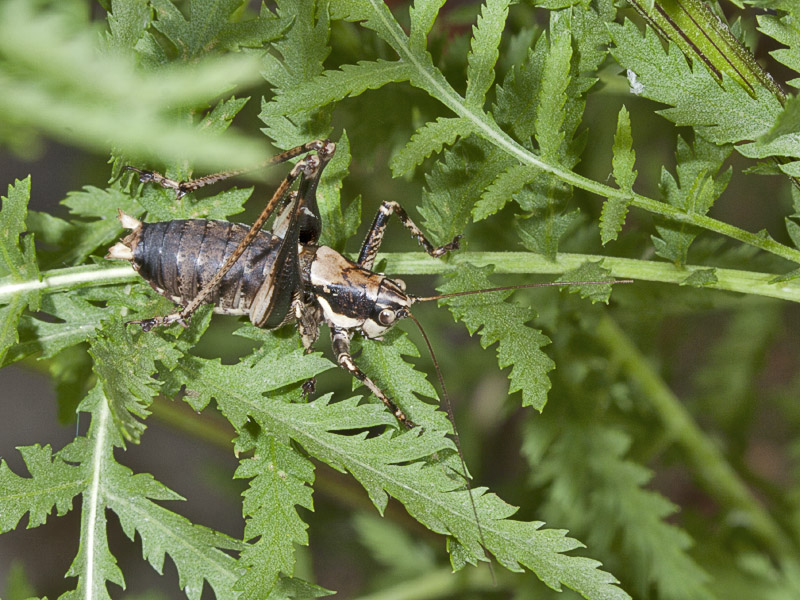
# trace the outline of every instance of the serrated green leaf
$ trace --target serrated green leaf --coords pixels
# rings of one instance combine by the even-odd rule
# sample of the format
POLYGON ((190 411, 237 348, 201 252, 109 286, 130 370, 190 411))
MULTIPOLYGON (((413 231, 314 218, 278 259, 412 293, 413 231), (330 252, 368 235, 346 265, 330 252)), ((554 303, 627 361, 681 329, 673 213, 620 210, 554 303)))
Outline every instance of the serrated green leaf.
POLYGON ((459 138, 468 136, 473 131, 472 124, 461 118, 440 118, 435 121, 430 121, 416 131, 403 149, 396 153, 389 163, 395 178, 406 174, 431 154, 441 152, 444 147, 453 145, 459 138))
POLYGON ((389 83, 408 80, 411 74, 407 65, 397 61, 377 60, 379 61, 359 61, 356 65, 346 64, 336 71, 326 71, 313 80, 280 90, 273 101, 263 106, 262 119, 267 120, 319 108, 351 96, 357 96, 369 89, 379 88, 389 83))
POLYGON ((709 140, 719 144, 758 139, 770 130, 781 109, 780 103, 770 91, 760 87, 756 88, 752 97, 742 86, 724 76, 720 83, 706 67, 696 62, 690 66, 683 54, 672 44, 666 53, 656 35, 648 26, 643 37, 633 22, 627 21, 622 25, 611 24, 610 28, 612 39, 617 46, 610 51, 619 64, 634 73, 642 85, 641 96, 672 106, 658 112, 679 126, 694 126, 700 135, 709 140))
MULTIPOLYGON (((766 158, 772 156, 800 158, 800 147, 797 142, 797 138, 800 131, 800 103, 796 96, 788 98, 783 109, 778 115, 773 127, 754 143, 737 146, 738 150, 745 156, 752 158, 766 158)), ((782 165, 782 169, 794 175, 797 170, 797 164, 782 165)))
POLYGON ((57 249, 51 252, 43 251, 43 264, 52 266, 77 265, 83 263, 89 255, 99 249, 104 252, 107 248, 123 231, 118 219, 118 209, 134 217, 142 216, 143 210, 142 206, 129 195, 116 188, 101 189, 93 186, 85 186, 82 190, 68 193, 62 204, 70 208, 70 213, 76 217, 67 222, 44 213, 30 213, 29 220, 31 229, 36 232, 38 240, 57 249))
POLYGON ((296 505, 313 511, 313 504, 310 485, 314 480, 314 467, 308 460, 268 433, 262 431, 255 440, 254 455, 242 461, 234 476, 251 479, 249 488, 244 493, 243 513, 248 518, 244 535, 247 540, 259 538, 243 551, 239 563, 248 570, 237 583, 236 589, 242 591, 242 599, 264 599, 274 587, 281 573, 291 576, 294 570, 294 544, 308 545, 307 527, 296 511, 296 505))
POLYGON ((427 37, 438 15, 439 11, 444 4, 446 0, 418 0, 414 5, 409 8, 410 26, 409 47, 416 52, 422 53, 426 51, 427 37))
POLYGON ((551 259, 555 258, 560 240, 577 219, 579 212, 576 210, 568 212, 561 212, 557 206, 566 202, 572 196, 571 189, 553 178, 545 175, 533 183, 532 188, 521 200, 531 205, 534 210, 533 214, 525 218, 517 220, 514 225, 522 243, 526 248, 533 252, 544 255, 551 259))
POLYGON ((259 17, 245 21, 232 20, 233 15, 241 8, 242 0, 193 0, 189 3, 188 18, 184 16, 170 0, 154 0, 152 4, 156 12, 155 28, 174 44, 182 59, 187 61, 216 49, 237 49, 241 46, 248 47, 260 47, 267 41, 275 39, 287 29, 291 22, 276 17, 263 6, 259 17))
POLYGON ((600 218, 600 225, 601 241, 604 245, 611 241, 616 240, 625 222, 632 197, 627 197, 611 196, 604 202, 600 218))
POLYGON ((20 520, 25 514, 29 514, 27 527, 32 528, 44 524, 51 511, 55 508, 59 517, 64 515, 72 508, 73 498, 80 493, 86 483, 86 474, 83 469, 67 463, 57 457, 53 457, 50 446, 36 445, 18 448, 30 474, 29 478, 21 477, 12 472, 4 460, 0 461, 0 532, 6 532, 16 528, 20 520))
POLYGON ((526 165, 517 165, 510 166, 496 177, 494 181, 489 185, 473 209, 472 213, 474 221, 479 221, 484 219, 500 210, 529 183, 541 175, 540 171, 526 165))
POLYGON ((495 78, 494 68, 499 55, 498 47, 505 27, 508 14, 509 0, 486 0, 477 19, 477 25, 473 27, 473 34, 470 51, 467 57, 467 87, 465 97, 466 106, 481 108, 485 102, 486 94, 490 88, 495 78))
POLYGON ((150 414, 148 408, 161 383, 151 377, 157 371, 156 360, 172 367, 181 353, 157 335, 142 332, 134 339, 124 324, 117 321, 113 321, 102 328, 91 342, 89 353, 94 359, 94 370, 109 402, 110 415, 123 438, 136 444, 145 427, 137 418, 143 418, 150 414))
POLYGON ((142 555, 159 574, 163 573, 165 556, 169 555, 178 572, 179 586, 189 599, 200 600, 204 580, 208 582, 218 598, 233 598, 232 587, 240 572, 236 559, 221 550, 243 550, 244 544, 223 534, 199 525, 192 524, 189 520, 156 504, 151 500, 177 500, 182 498, 155 480, 148 474, 134 474, 125 467, 113 462, 104 475, 104 504, 118 516, 123 530, 132 542, 137 532, 141 538, 142 555))
POLYGON ((337 143, 336 153, 324 172, 317 194, 323 228, 320 243, 334 248, 340 251, 344 250, 346 241, 356 233, 361 221, 361 204, 360 199, 354 200, 343 212, 341 204, 341 190, 343 181, 349 172, 349 167, 351 159, 350 144, 346 131, 343 131, 341 136, 337 143))
POLYGON ((147 0, 134 0, 127 2, 115 2, 112 10, 110 10, 107 18, 109 29, 105 37, 108 50, 122 54, 132 50, 144 35, 151 22, 151 10, 147 0))
POLYGON ((607 199, 603 206, 600 220, 601 240, 604 245, 610 241, 616 240, 624 224, 632 197, 632 187, 638 174, 633 168, 635 161, 635 153, 632 147, 633 142, 632 138, 629 113, 623 105, 618 115, 617 128, 612 149, 613 153, 612 164, 615 181, 622 192, 621 196, 614 196, 607 199))
POLYGON ((42 301, 41 311, 57 318, 60 322, 47 321, 23 314, 19 327, 20 338, 18 343, 11 347, 1 364, 5 366, 29 356, 41 353, 40 358, 50 358, 66 348, 85 341, 100 324, 101 319, 107 316, 107 311, 95 306, 75 293, 64 293, 45 296, 42 301))
MULTIPOLYGON (((785 65, 796 73, 800 70, 800 26, 798 26, 797 20, 790 15, 780 17, 776 15, 762 14, 757 16, 758 28, 762 33, 771 37, 788 48, 777 48, 768 53, 779 62, 785 65)), ((800 79, 795 78, 787 83, 795 87, 800 86, 800 79)))
MULTIPOLYGON (((623 458, 631 443, 627 435, 594 423, 562 430, 548 448, 548 460, 535 462, 535 480, 539 485, 548 484, 545 512, 553 519, 571 522, 574 528, 587 532, 593 547, 610 548, 612 544, 621 543, 625 549, 626 562, 640 578, 636 583, 638 595, 645 598, 651 592, 651 586, 655 586, 660 596, 674 600, 710 599, 714 597, 707 586, 708 576, 687 553, 692 539, 682 530, 664 521, 675 512, 676 507, 660 495, 644 488, 653 475, 639 465, 623 458), (582 507, 577 511, 573 510, 576 505, 582 507)), ((531 423, 524 434, 530 438, 549 433, 541 430, 542 424, 531 423)), ((551 422, 545 429, 553 429, 559 426, 551 422)))
POLYGON ((470 138, 461 141, 453 149, 445 151, 432 170, 425 175, 426 187, 423 192, 422 203, 418 210, 423 217, 422 229, 437 243, 447 243, 457 235, 462 234, 469 221, 473 207, 498 174, 515 162, 507 156, 480 139, 470 138))
POLYGON ((87 594, 97 598, 109 598, 107 582, 112 582, 124 588, 126 583, 108 546, 106 509, 116 512, 124 532, 132 540, 137 532, 141 539, 143 555, 159 574, 163 569, 165 555, 169 554, 177 568, 180 586, 190 600, 199 600, 204 580, 208 581, 218 598, 234 598, 232 587, 239 574, 235 559, 221 550, 242 550, 243 544, 225 535, 191 523, 186 519, 156 504, 153 500, 180 500, 180 496, 159 483, 148 474, 136 474, 114 461, 113 448, 122 442, 111 414, 111 403, 98 384, 81 404, 81 409, 93 415, 88 435, 77 438, 59 453, 58 458, 70 463, 78 463, 82 476, 82 502, 81 545, 67 575, 78 578, 77 588, 61 597, 66 598, 83 598, 87 594))
MULTIPOLYGON (((732 174, 731 168, 720 173, 721 167, 731 151, 731 145, 718 146, 701 138, 696 138, 693 149, 683 139, 679 137, 677 152, 677 180, 663 168, 660 186, 662 194, 667 202, 687 213, 706 214, 716 200, 726 188, 732 174)), ((678 265, 684 265, 687 261, 689 247, 699 232, 697 228, 683 224, 665 223, 656 225, 659 236, 652 238, 658 255, 668 259, 678 265)))
POLYGON ((638 172, 633 169, 635 162, 635 152, 632 147, 633 143, 631 128, 630 117, 626 107, 624 105, 618 114, 617 127, 612 148, 613 154, 612 162, 614 178, 620 189, 625 192, 631 192, 638 172))
MULTIPOLYGON (((363 349, 359 357, 359 366, 373 378, 381 389, 400 406, 412 421, 424 427, 431 427, 447 431, 451 426, 444 413, 429 403, 420 401, 420 398, 437 399, 437 394, 433 387, 427 380, 424 374, 417 370, 403 358, 406 356, 419 357, 419 351, 399 330, 391 330, 385 335, 383 341, 359 340, 354 347, 363 349)), ((358 389, 359 382, 354 380, 354 388, 358 389)))
MULTIPOLYGON (((19 284, 29 281, 37 281, 39 276, 32 236, 25 236, 26 227, 25 223, 28 203, 30 198, 30 177, 21 181, 17 180, 13 186, 9 185, 7 196, 0 199, 0 277, 19 284)), ((38 290, 16 292, 4 306, 0 307, 0 364, 4 363, 8 351, 19 339, 17 327, 20 319, 26 307, 36 311, 39 306, 40 294, 38 290)))
POLYGON ((610 270, 603 267, 601 261, 594 262, 588 261, 579 267, 566 272, 556 280, 560 282, 587 282, 586 284, 570 285, 567 290, 571 293, 577 293, 583 298, 591 300, 592 304, 599 302, 608 303, 613 286, 609 283, 597 284, 591 282, 596 282, 613 280, 610 270))
POLYGON ((543 72, 535 125, 536 137, 542 157, 548 161, 557 162, 561 159, 562 145, 565 139, 564 127, 565 115, 565 105, 567 101, 566 91, 570 81, 572 52, 571 37, 567 31, 556 34, 551 34, 548 53, 543 64, 543 72))
POLYGON ((715 284, 718 280, 716 273, 716 269, 711 268, 709 269, 699 269, 694 271, 679 283, 679 285, 684 286, 702 287, 715 284))
MULTIPOLYGON (((421 460, 452 451, 452 444, 445 436, 446 432, 432 428, 419 428, 396 435, 391 430, 377 436, 345 435, 339 433, 393 423, 394 419, 383 407, 372 404, 359 405, 355 399, 331 403, 327 396, 306 404, 287 403, 278 398, 264 398, 252 391, 253 381, 265 377, 275 369, 274 361, 262 360, 253 364, 250 379, 241 379, 236 365, 226 366, 200 359, 192 359, 192 385, 202 393, 214 397, 224 414, 241 416, 240 426, 245 424, 248 415, 274 435, 292 438, 314 456, 336 468, 351 472, 365 488, 378 509, 383 510, 390 495, 403 503, 411 515, 435 531, 455 536, 473 561, 482 554, 469 496, 451 470, 421 460)), ((615 584, 613 578, 599 570, 596 561, 562 554, 579 547, 580 543, 564 536, 564 532, 540 529, 542 524, 507 520, 515 510, 480 487, 473 492, 488 548, 502 564, 514 570, 527 565, 546 583, 557 590, 563 584, 578 590, 589 598, 629 598, 615 584)))
MULTIPOLYGON (((532 309, 504 302, 511 292, 493 292, 468 297, 448 299, 443 301, 458 320, 463 321, 472 336, 477 330, 481 337, 481 344, 485 349, 498 342, 498 365, 503 368, 513 365, 509 377, 510 381, 509 392, 522 391, 522 406, 531 406, 541 411, 545 405, 550 382, 546 374, 555 367, 552 360, 540 349, 551 342, 542 333, 525 325, 536 316, 532 309)), ((448 276, 447 283, 438 288, 442 294, 456 291, 484 289, 494 287, 488 278, 489 269, 480 269, 465 265, 448 276)))
POLYGON ((536 132, 536 118, 538 110, 538 100, 541 94, 542 74, 548 49, 546 36, 542 35, 537 42, 534 49, 529 49, 525 61, 520 65, 515 65, 508 71, 502 85, 496 85, 496 94, 497 102, 493 110, 498 122, 510 127, 515 136, 523 140, 531 137, 536 132))

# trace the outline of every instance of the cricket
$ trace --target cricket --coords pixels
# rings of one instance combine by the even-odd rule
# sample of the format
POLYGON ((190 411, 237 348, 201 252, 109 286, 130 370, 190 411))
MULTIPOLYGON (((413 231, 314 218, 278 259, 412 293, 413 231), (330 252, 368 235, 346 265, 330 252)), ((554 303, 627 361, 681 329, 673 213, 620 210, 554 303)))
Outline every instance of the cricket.
MULTIPOLYGON (((273 330, 295 321, 306 353, 313 352, 323 322, 328 326, 336 363, 364 384, 391 412, 403 429, 413 429, 417 425, 356 363, 349 348, 354 333, 377 340, 399 321, 410 317, 420 329, 431 354, 447 411, 481 539, 483 538, 452 411, 442 376, 429 340, 409 309, 416 303, 463 295, 532 287, 568 285, 572 282, 535 283, 420 297, 407 292, 404 281, 372 271, 390 216, 395 215, 430 256, 438 258, 458 248, 460 236, 441 246, 434 246, 396 201, 383 201, 355 260, 351 260, 329 247, 317 245, 323 228, 315 194, 323 172, 336 150, 335 143, 327 139, 308 142, 272 157, 266 164, 276 164, 300 157, 251 226, 224 221, 200 219, 145 223, 120 211, 120 222, 130 233, 110 248, 106 258, 127 260, 152 289, 176 303, 180 309, 170 314, 132 322, 146 331, 175 323, 187 326, 192 314, 203 304, 214 304, 214 312, 232 315, 247 315, 254 326, 273 330), (262 228, 280 205, 281 209, 270 232, 262 228)), ((186 181, 175 181, 158 173, 129 166, 142 183, 153 183, 175 191, 177 198, 211 184, 239 175, 245 171, 228 171, 186 181)), ((303 394, 313 394, 315 383, 312 379, 303 384, 303 394)), ((603 284, 624 282, 616 280, 579 283, 603 284)))

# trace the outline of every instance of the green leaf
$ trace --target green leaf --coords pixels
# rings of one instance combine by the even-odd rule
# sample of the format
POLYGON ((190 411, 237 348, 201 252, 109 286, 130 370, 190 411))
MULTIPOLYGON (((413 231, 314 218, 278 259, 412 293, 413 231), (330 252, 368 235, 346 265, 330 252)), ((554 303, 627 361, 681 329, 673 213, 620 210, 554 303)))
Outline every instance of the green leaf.
POLYGON ((430 121, 416 131, 403 149, 396 153, 389 163, 395 178, 406 174, 431 154, 441 152, 445 146, 452 146, 460 138, 468 136, 472 131, 472 125, 467 120, 460 118, 439 118, 435 121, 430 121))
POLYGON ((780 103, 771 92, 761 87, 756 88, 752 97, 744 87, 725 76, 721 84, 705 66, 696 62, 690 66, 683 54, 673 44, 666 53, 653 29, 647 28, 643 37, 633 22, 627 21, 622 25, 610 24, 611 35, 616 46, 610 52, 621 66, 633 72, 642 86, 641 96, 672 106, 657 112, 679 126, 694 126, 702 137, 719 144, 757 139, 770 130, 781 109, 780 103))
MULTIPOLYGON (((522 391, 522 406, 532 406, 541 412, 545 404, 550 384, 547 373, 555 367, 552 360, 540 349, 551 341, 540 332, 525 325, 537 315, 530 309, 503 301, 512 294, 508 291, 482 294, 460 298, 443 300, 456 319, 463 321, 471 335, 478 331, 481 337, 481 345, 486 348, 498 342, 497 357, 500 368, 511 366, 509 392, 522 391)), ((447 283, 438 288, 441 293, 489 288, 494 286, 488 279, 489 269, 479 269, 466 265, 456 270, 454 274, 448 277, 447 283)))
POLYGON ((243 459, 234 477, 251 479, 249 489, 244 492, 243 512, 248 518, 244 534, 246 540, 258 539, 243 551, 239 563, 248 569, 235 588, 243 592, 242 598, 265 598, 274 587, 280 573, 292 576, 294 569, 294 544, 308 545, 307 525, 299 516, 295 507, 299 506, 313 511, 312 491, 310 485, 314 480, 314 468, 312 463, 269 433, 262 432, 256 437, 253 457, 243 459))
POLYGON ((480 221, 496 213, 504 207, 506 203, 520 193, 526 185, 539 177, 542 172, 526 165, 517 164, 510 166, 496 177, 492 183, 488 186, 475 206, 472 212, 475 221, 480 221))
MULTIPOLYGON (((444 414, 438 407, 427 402, 420 401, 420 398, 437 399, 437 394, 433 387, 427 380, 425 375, 416 369, 403 358, 409 356, 415 358, 419 356, 417 348, 399 330, 391 330, 385 335, 383 341, 361 340, 353 347, 362 349, 359 358, 359 366, 374 379, 380 388, 404 410, 412 422, 422 426, 448 431, 452 427, 444 414)), ((360 385, 358 381, 354 380, 354 390, 360 385)))
POLYGON ((487 94, 494 80, 495 75, 494 70, 499 54, 498 47, 505 27, 508 14, 509 0, 486 0, 478 17, 477 24, 473 29, 473 34, 470 51, 467 57, 467 88, 465 96, 465 101, 468 106, 479 108, 483 106, 487 94))
MULTIPOLYGON (((788 98, 784 107, 777 117, 774 126, 754 143, 736 147, 745 156, 752 158, 765 158, 773 156, 800 158, 800 149, 797 143, 798 132, 800 132, 800 103, 796 96, 788 98)), ((781 165, 784 171, 796 174, 797 164, 781 165)))
POLYGON ((533 135, 536 130, 536 118, 538 110, 538 101, 541 95, 542 75, 548 48, 546 36, 542 35, 537 42, 534 49, 529 49, 525 61, 520 65, 514 65, 509 70, 502 84, 495 87, 497 101, 493 111, 499 123, 509 127, 516 137, 525 140, 533 135))
POLYGON ((2 364, 4 366, 41 352, 40 358, 50 358, 64 349, 82 342, 99 326, 102 319, 107 316, 107 311, 93 305, 77 293, 68 293, 47 295, 42 300, 41 311, 57 318, 59 322, 41 319, 28 315, 23 315, 19 325, 20 341, 10 348, 2 364))
POLYGON ((265 42, 275 39, 285 31, 290 23, 278 19, 263 6, 259 17, 243 22, 229 22, 234 13, 241 8, 242 0, 190 0, 189 5, 189 14, 187 19, 170 0, 153 0, 152 4, 156 12, 155 28, 174 44, 181 58, 188 61, 199 55, 204 55, 213 49, 235 49, 241 46, 261 47, 265 42))
POLYGON ((567 290, 571 293, 577 293, 583 298, 591 300, 592 304, 599 302, 608 303, 613 285, 609 283, 598 284, 592 282, 608 281, 613 279, 610 270, 602 267, 602 261, 593 262, 588 261, 577 268, 566 272, 556 280, 560 282, 588 282, 585 284, 570 285, 567 290))
POLYGON ((632 148, 633 142, 631 128, 630 117, 626 107, 622 106, 618 115, 617 128, 614 139, 612 164, 614 177, 617 184, 622 191, 630 193, 638 173, 633 169, 635 162, 635 153, 632 148))
POLYGON ((418 210, 423 217, 422 229, 437 243, 447 243, 457 235, 462 234, 470 220, 470 215, 475 205, 495 178, 513 162, 508 156, 496 150, 480 139, 471 138, 461 141, 452 150, 446 150, 430 172, 425 175, 426 184, 421 205, 418 210))
POLYGON ((427 37, 441 8, 444 4, 446 0, 418 0, 414 5, 409 8, 410 26, 409 46, 413 51, 421 53, 426 52, 427 41, 427 37))
POLYGON ((273 101, 263 106, 262 119, 274 118, 320 108, 350 96, 357 96, 369 89, 379 88, 389 83, 409 80, 410 74, 407 65, 397 61, 377 60, 379 61, 359 61, 356 65, 348 64, 342 65, 340 70, 326 71, 313 80, 280 90, 273 101))
POLYGON ((687 285, 695 287, 702 287, 715 284, 718 280, 716 273, 716 269, 711 268, 709 269, 703 269, 695 270, 682 281, 680 283, 681 286, 687 285))
MULTIPOLYGON (((0 208, 0 279, 20 285, 28 284, 39 281, 39 271, 36 259, 32 236, 25 236, 26 227, 25 222, 28 202, 30 198, 30 178, 21 181, 17 180, 13 186, 9 185, 7 197, 2 197, 2 204, 0 208)), ((19 339, 17 328, 25 307, 38 311, 40 295, 37 287, 23 291, 16 292, 4 306, 0 307, 0 363, 3 363, 9 350, 19 339)))
POLYGON ((53 457, 50 446, 35 445, 18 448, 31 477, 27 478, 18 476, 12 472, 4 460, 0 461, 0 532, 5 532, 15 529, 20 520, 25 514, 29 514, 27 527, 32 528, 44 524, 54 507, 60 517, 71 509, 74 496, 80 493, 86 483, 86 474, 82 468, 67 463, 57 457, 53 457))
MULTIPOLYGON (((770 55, 796 73, 800 70, 800 26, 798 26, 797 20, 790 15, 786 15, 779 18, 777 15, 761 14, 756 17, 759 31, 788 47, 771 50, 770 55)), ((800 87, 800 79, 796 78, 786 83, 795 87, 800 87)))
MULTIPOLYGON (((714 597, 707 586, 709 577, 687 553, 692 539, 682 530, 666 522, 677 509, 674 505, 657 493, 644 488, 653 476, 650 471, 624 457, 632 442, 627 435, 595 423, 563 429, 548 449, 549 457, 534 464, 536 484, 548 486, 544 511, 550 518, 572 523, 573 528, 586 532, 595 548, 610 548, 612 544, 621 543, 625 553, 625 566, 638 575, 637 597, 647 597, 655 586, 660 597, 676 600, 710 599, 714 597)), ((527 427, 526 436, 548 435, 548 431, 538 431, 541 425, 527 427)), ((561 428, 551 420, 547 429, 561 428)))
POLYGON ((617 129, 614 140, 612 162, 614 178, 622 193, 620 196, 612 196, 604 203, 600 219, 601 240, 604 245, 610 241, 616 240, 624 224, 632 197, 632 188, 638 173, 633 169, 635 161, 635 153, 632 147, 633 142, 632 138, 629 113, 624 105, 618 114, 617 129))
POLYGON ((93 186, 86 186, 80 191, 70 192, 62 202, 76 218, 66 222, 44 213, 30 213, 29 218, 30 228, 36 232, 37 240, 58 249, 53 252, 42 252, 45 264, 54 266, 75 265, 83 263, 89 255, 99 249, 105 250, 123 231, 118 219, 118 210, 135 217, 141 216, 143 212, 142 206, 127 194, 116 188, 99 189, 93 186))
MULTIPOLYGON (((692 149, 683 139, 679 137, 677 152, 677 180, 663 168, 660 186, 665 200, 685 213, 706 214, 716 200, 726 188, 732 174, 732 169, 719 172, 731 149, 731 145, 719 146, 698 137, 692 149)), ((697 228, 679 223, 665 223, 656 226, 659 236, 652 238, 657 254, 679 265, 687 263, 689 247, 699 233, 697 228)))
POLYGON ((562 145, 565 139, 564 125, 565 117, 565 105, 567 101, 566 91, 570 81, 572 51, 571 38, 568 31, 551 34, 549 50, 544 62, 541 87, 535 125, 536 137, 542 157, 546 160, 558 163, 562 153, 562 145))
POLYGON ((242 550, 242 543, 203 527, 191 524, 188 520, 156 504, 153 500, 177 500, 182 498, 146 474, 136 474, 114 461, 113 448, 121 443, 111 412, 112 401, 104 395, 99 384, 90 393, 80 407, 93 415, 88 435, 77 438, 59 453, 58 457, 69 463, 80 463, 78 469, 83 476, 82 502, 81 545, 67 575, 78 578, 78 587, 63 598, 81 598, 88 594, 98 598, 110 598, 105 583, 110 581, 124 588, 124 579, 108 547, 106 510, 110 509, 117 515, 124 532, 131 540, 137 532, 141 539, 143 555, 158 573, 162 573, 165 555, 169 553, 177 570, 181 588, 191 600, 199 600, 205 579, 219 598, 234 598, 232 587, 238 576, 235 559, 221 550, 242 550))
MULTIPOLYGON (((224 415, 236 415, 237 428, 244 426, 249 416, 273 435, 292 439, 312 455, 337 469, 349 471, 365 488, 376 507, 383 511, 390 495, 402 502, 413 517, 435 531, 455 536, 473 561, 482 556, 479 539, 469 498, 458 477, 453 477, 450 460, 440 463, 432 457, 446 456, 453 448, 444 431, 429 427, 394 435, 393 430, 371 437, 346 432, 393 423, 394 419, 381 405, 357 403, 357 398, 331 403, 329 395, 306 404, 288 403, 277 397, 262 397, 260 381, 274 377, 277 363, 271 360, 259 360, 252 363, 248 377, 242 378, 239 365, 227 366, 201 359, 191 359, 191 383, 196 393, 215 398, 224 415)), ((527 565, 546 583, 556 589, 562 584, 578 590, 587 597, 621 599, 629 597, 613 584, 613 578, 598 570, 596 561, 563 554, 581 545, 560 531, 540 529, 542 524, 508 520, 514 509, 479 487, 473 491, 487 546, 503 565, 514 570, 527 565)))
POLYGON ((123 439, 137 443, 145 427, 143 423, 136 418, 145 418, 149 413, 148 407, 161 384, 151 376, 157 372, 156 360, 167 366, 173 366, 181 353, 157 335, 142 332, 134 339, 125 325, 117 321, 112 321, 103 328, 92 341, 89 352, 94 359, 94 371, 97 375, 109 404, 110 414, 123 439))

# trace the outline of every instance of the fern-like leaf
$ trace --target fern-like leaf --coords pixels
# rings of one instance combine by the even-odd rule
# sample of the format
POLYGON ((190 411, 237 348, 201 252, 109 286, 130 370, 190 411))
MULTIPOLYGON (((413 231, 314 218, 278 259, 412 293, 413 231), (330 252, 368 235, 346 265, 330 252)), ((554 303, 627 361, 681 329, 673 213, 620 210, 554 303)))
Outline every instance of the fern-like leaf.
MULTIPOLYGON (((452 452, 453 446, 442 430, 426 427, 396 435, 391 431, 372 437, 362 434, 348 435, 340 433, 393 423, 394 419, 383 407, 375 404, 359 405, 356 398, 332 403, 327 395, 307 404, 287 403, 279 397, 262 398, 260 381, 274 376, 274 361, 262 360, 251 363, 247 377, 242 377, 240 365, 225 366, 213 361, 194 358, 191 362, 191 384, 196 393, 214 398, 225 415, 235 415, 239 428, 250 417, 275 436, 293 439, 314 456, 338 469, 349 471, 365 488, 376 507, 383 511, 390 495, 402 502, 412 516, 434 531, 454 536, 473 561, 483 556, 468 494, 459 477, 454 477, 451 468, 424 459, 452 452)), ((595 561, 563 554, 580 546, 561 531, 541 530, 541 523, 527 523, 507 519, 515 510, 481 488, 473 490, 488 549, 507 567, 517 571, 522 564, 531 569, 546 583, 556 589, 565 584, 589 598, 628 598, 626 594, 613 585, 613 578, 599 570, 595 561)))
MULTIPOLYGON (((731 168, 719 173, 722 164, 732 150, 730 145, 720 146, 706 141, 702 138, 697 138, 693 149, 680 137, 677 152, 677 180, 664 169, 661 178, 661 191, 668 203, 688 213, 706 214, 715 201, 726 188, 732 174, 731 168)), ((696 228, 678 223, 665 223, 655 226, 660 236, 652 238, 658 255, 680 265, 686 264, 689 247, 699 232, 696 228)))
POLYGON ((441 152, 445 146, 452 146, 460 138, 468 136, 473 130, 472 126, 467 120, 460 118, 439 118, 435 121, 429 122, 416 131, 406 146, 395 155, 390 162, 390 166, 395 177, 403 175, 411 170, 431 154, 441 152))
POLYGON ((601 240, 603 244, 616 239, 624 223, 632 196, 632 188, 638 173, 633 169, 635 161, 635 153, 632 148, 632 137, 630 119, 627 109, 623 106, 618 115, 617 128, 612 149, 613 153, 612 165, 615 180, 621 191, 620 196, 611 196, 604 204, 600 218, 601 240))
MULTIPOLYGON (((24 236, 27 205, 30 198, 30 177, 9 186, 7 196, 2 198, 0 209, 0 280, 10 283, 23 284, 38 281, 39 276, 32 236, 24 236)), ((38 310, 40 298, 38 288, 34 287, 16 293, 10 297, 5 306, 0 307, 0 364, 4 361, 9 349, 19 340, 17 327, 22 314, 27 306, 32 310, 38 310)))
POLYGON ((632 22, 627 21, 622 25, 610 25, 611 35, 616 46, 611 52, 620 65, 634 73, 642 86, 641 93, 644 97, 672 106, 658 112, 679 126, 693 125, 703 137, 719 144, 755 140, 770 130, 781 109, 780 103, 772 93, 763 88, 756 88, 752 97, 744 87, 725 77, 721 85, 711 72, 699 63, 689 64, 683 54, 673 45, 665 52, 659 39, 649 27, 643 36, 632 22))
MULTIPOLYGON (((636 584, 639 597, 646 597, 652 585, 658 589, 660 597, 671 600, 710 599, 714 597, 707 586, 708 576, 687 553, 692 539, 682 530, 664 521, 676 511, 675 506, 655 492, 643 488, 652 476, 648 470, 623 458, 631 442, 626 435, 594 423, 590 426, 563 429, 551 421, 546 429, 558 428, 560 434, 548 451, 552 454, 545 460, 534 465, 536 483, 549 485, 544 511, 554 519, 572 522, 572 527, 587 532, 592 547, 607 548, 621 539, 627 559, 637 564, 625 565, 633 572, 643 576, 636 584), (575 512, 576 503, 582 508, 575 512)), ((550 436, 550 431, 536 431, 542 424, 527 428, 526 437, 550 436)))
POLYGON ((494 80, 494 68, 499 55, 498 48, 508 14, 509 0, 487 0, 483 6, 476 25, 473 29, 473 35, 470 52, 467 58, 468 65, 467 74, 467 87, 465 98, 467 106, 480 109, 484 104, 486 95, 494 80))
MULTIPOLYGON (((551 342, 542 333, 525 325, 537 315, 530 309, 504 302, 511 292, 494 292, 463 298, 452 298, 444 301, 457 319, 464 322, 471 335, 478 331, 481 338, 481 344, 485 349, 498 342, 498 365, 502 368, 512 366, 510 376, 510 392, 522 391, 522 406, 531 406, 541 411, 545 405, 550 382, 546 374, 555 367, 552 360, 540 349, 551 342)), ((442 294, 462 290, 482 289, 494 287, 488 278, 489 270, 465 266, 459 268, 448 280, 446 284, 438 288, 442 294)))
POLYGON ((254 449, 253 458, 244 458, 234 477, 251 479, 250 487, 244 494, 243 513, 249 516, 245 531, 245 539, 259 538, 245 549, 240 559, 240 564, 248 569, 236 587, 243 592, 242 599, 267 597, 276 584, 281 573, 291 575, 294 569, 294 544, 308 545, 307 526, 296 512, 296 505, 313 511, 310 483, 314 480, 313 465, 305 458, 267 432, 261 432, 254 441, 244 441, 243 437, 237 444, 238 451, 254 449))

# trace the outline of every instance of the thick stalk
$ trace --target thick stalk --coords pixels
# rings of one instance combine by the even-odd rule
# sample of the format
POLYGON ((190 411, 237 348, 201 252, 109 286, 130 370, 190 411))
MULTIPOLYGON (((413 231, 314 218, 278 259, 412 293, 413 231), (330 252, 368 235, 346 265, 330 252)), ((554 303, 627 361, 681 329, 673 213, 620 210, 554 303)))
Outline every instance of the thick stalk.
POLYGON ((684 453, 688 463, 704 489, 728 511, 737 513, 737 521, 742 523, 770 549, 775 557, 784 557, 797 554, 797 550, 789 537, 777 524, 730 465, 720 450, 700 428, 684 406, 638 349, 609 316, 602 316, 595 329, 596 338, 608 348, 610 361, 620 365, 629 379, 636 384, 659 418, 666 434, 684 453))
MULTIPOLYGON (((378 254, 377 261, 386 260, 385 271, 393 276, 442 274, 465 262, 478 266, 493 265, 497 274, 563 274, 588 261, 602 261, 602 266, 610 270, 613 277, 676 284, 681 285, 693 272, 706 271, 710 267, 691 265, 681 268, 666 262, 621 258, 598 255, 560 253, 552 261, 539 254, 523 252, 464 252, 456 254, 445 261, 432 258, 420 252, 378 254)), ((41 272, 41 279, 21 282, 0 280, 0 302, 6 302, 16 294, 35 289, 48 293, 90 286, 105 285, 138 280, 138 275, 128 266, 109 263, 109 265, 91 265, 41 272)), ((703 287, 707 288, 800 302, 800 281, 795 280, 771 283, 776 274, 717 268, 713 271, 718 280, 703 287)))

